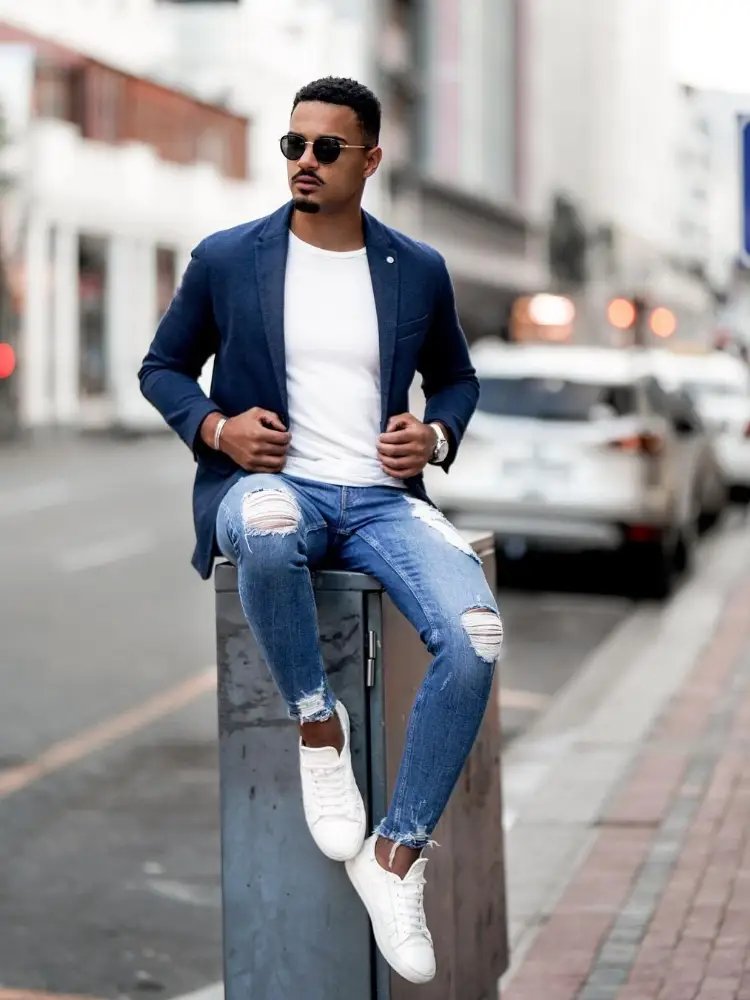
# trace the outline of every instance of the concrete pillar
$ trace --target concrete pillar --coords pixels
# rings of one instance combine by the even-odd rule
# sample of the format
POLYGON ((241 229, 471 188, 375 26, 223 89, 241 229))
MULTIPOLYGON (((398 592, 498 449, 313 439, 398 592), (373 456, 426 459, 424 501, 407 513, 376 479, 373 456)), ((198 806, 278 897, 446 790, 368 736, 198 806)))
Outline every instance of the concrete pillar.
POLYGON ((57 226, 53 267, 54 294, 53 299, 54 362, 53 419, 59 424, 72 424, 77 420, 79 401, 79 357, 80 351, 78 273, 78 234, 71 226, 57 226))
POLYGON ((137 316, 139 300, 141 293, 136 246, 133 240, 123 235, 113 235, 109 243, 107 297, 107 327, 108 331, 107 358, 108 369, 107 380, 111 405, 111 421, 116 424, 121 423, 121 415, 126 408, 132 364, 130 344, 134 334, 134 324, 137 316))
POLYGON ((19 378, 20 382, 20 413, 22 426, 31 427, 42 425, 51 418, 49 386, 50 312, 49 222, 36 210, 32 210, 27 227, 25 253, 25 297, 21 326, 19 378))
POLYGON ((137 429, 157 423, 159 419, 140 393, 137 378, 138 369, 155 331, 157 320, 156 253, 154 243, 116 235, 111 242, 110 258, 108 310, 110 337, 108 348, 109 368, 109 382, 112 406, 111 414, 113 423, 124 428, 137 429))

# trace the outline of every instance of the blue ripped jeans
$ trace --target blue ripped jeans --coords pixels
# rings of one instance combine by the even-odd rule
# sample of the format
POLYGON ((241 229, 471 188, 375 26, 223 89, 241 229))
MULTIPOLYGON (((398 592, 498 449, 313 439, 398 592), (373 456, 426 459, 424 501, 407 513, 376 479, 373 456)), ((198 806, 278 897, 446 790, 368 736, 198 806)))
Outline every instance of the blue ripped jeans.
POLYGON ((329 718, 336 703, 327 682, 319 648, 316 609, 310 571, 325 558, 334 557, 337 568, 368 573, 381 583, 397 607, 414 626, 434 659, 419 690, 409 719, 404 752, 388 814, 376 830, 382 837, 413 847, 425 846, 445 807, 480 726, 490 692, 494 667, 502 642, 502 623, 478 558, 439 511, 396 487, 338 487, 287 475, 255 474, 244 477, 227 492, 216 519, 220 551, 237 566, 242 608, 292 717, 307 722, 329 718))

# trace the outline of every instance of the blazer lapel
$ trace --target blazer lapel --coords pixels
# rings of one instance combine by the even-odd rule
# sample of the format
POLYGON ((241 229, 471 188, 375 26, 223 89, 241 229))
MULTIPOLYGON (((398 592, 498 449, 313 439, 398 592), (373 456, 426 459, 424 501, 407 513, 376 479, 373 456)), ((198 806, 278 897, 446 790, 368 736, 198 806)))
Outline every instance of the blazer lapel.
POLYGON ((288 415, 288 408, 284 338, 284 300, 286 263, 288 247, 288 232, 286 224, 283 231, 274 233, 258 243, 255 250, 258 288, 262 319, 275 378, 284 415, 288 415))
POLYGON ((372 217, 364 212, 365 228, 365 237, 379 329, 381 414, 381 431, 385 430, 388 418, 390 387, 395 348, 399 289, 399 266, 397 253, 390 245, 386 230, 372 217))

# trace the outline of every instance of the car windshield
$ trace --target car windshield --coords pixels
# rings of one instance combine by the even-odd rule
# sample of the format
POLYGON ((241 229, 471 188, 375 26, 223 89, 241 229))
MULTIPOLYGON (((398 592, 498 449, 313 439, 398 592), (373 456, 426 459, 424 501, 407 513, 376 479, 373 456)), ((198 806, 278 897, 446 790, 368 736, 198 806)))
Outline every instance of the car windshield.
POLYGON ((636 397, 634 385, 604 385, 594 382, 572 381, 560 378, 524 377, 480 377, 481 388, 478 409, 491 415, 534 418, 544 420, 575 421, 579 422, 623 416, 636 412, 636 397))
POLYGON ((684 388, 695 398, 705 396, 729 398, 748 398, 749 392, 748 387, 738 383, 715 380, 714 381, 701 380, 684 382, 684 388))

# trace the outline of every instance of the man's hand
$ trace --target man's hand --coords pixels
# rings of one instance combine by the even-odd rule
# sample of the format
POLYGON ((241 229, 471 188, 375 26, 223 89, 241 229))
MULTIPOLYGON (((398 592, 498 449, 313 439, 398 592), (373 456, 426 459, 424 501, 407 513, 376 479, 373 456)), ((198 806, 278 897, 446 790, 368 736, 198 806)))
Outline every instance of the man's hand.
POLYGON ((437 439, 434 429, 409 413, 404 413, 390 418, 388 422, 386 432, 380 435, 378 441, 378 454, 382 469, 393 478, 404 479, 419 475, 433 455, 437 439))
MULTIPOLYGON (((257 407, 253 408, 227 420, 220 437, 220 450, 229 456, 239 466, 249 472, 278 473, 283 469, 291 436, 276 413, 257 407)), ((213 448, 213 436, 220 414, 209 414, 201 428, 201 435, 206 444, 213 448)))

